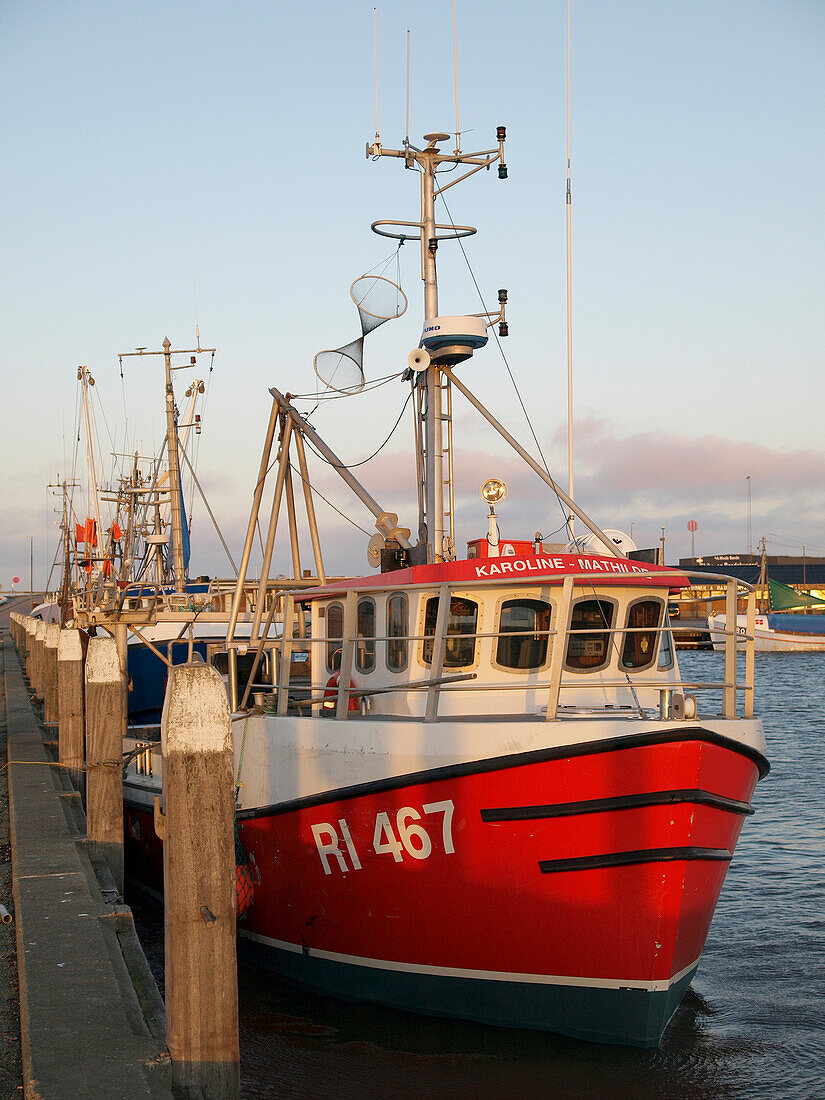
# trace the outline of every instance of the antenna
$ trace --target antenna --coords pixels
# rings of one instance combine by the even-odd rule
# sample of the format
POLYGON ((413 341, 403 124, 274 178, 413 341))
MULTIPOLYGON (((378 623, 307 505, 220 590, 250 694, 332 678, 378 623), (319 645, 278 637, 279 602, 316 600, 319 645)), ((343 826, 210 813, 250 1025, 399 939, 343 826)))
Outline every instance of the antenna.
MULTIPOLYGON (((571 244, 572 224, 570 129, 571 71, 570 27, 571 21, 571 0, 568 0, 567 25, 567 166, 566 211, 567 279, 567 342, 568 420, 568 495, 574 500, 573 445, 573 392, 572 355, 572 248, 571 244)), ((568 518, 570 538, 574 538, 572 511, 568 518)))
POLYGON ((198 319, 196 284, 195 274, 193 272, 193 288, 194 310, 195 317, 196 343, 197 347, 200 348, 200 341, 198 319))
POLYGON ((409 144, 409 107, 410 85, 410 30, 407 28, 406 37, 406 102, 405 125, 405 149, 409 144))
POLYGON ((456 140, 455 155, 461 154, 460 142, 458 83, 457 43, 456 1, 457 0, 453 0, 453 26, 454 48, 454 67, 455 89, 456 125, 456 140))
POLYGON ((375 143, 380 144, 378 116, 378 63, 377 40, 377 8, 374 7, 373 11, 374 17, 374 50, 375 90, 375 113, 376 117, 375 136, 375 143))

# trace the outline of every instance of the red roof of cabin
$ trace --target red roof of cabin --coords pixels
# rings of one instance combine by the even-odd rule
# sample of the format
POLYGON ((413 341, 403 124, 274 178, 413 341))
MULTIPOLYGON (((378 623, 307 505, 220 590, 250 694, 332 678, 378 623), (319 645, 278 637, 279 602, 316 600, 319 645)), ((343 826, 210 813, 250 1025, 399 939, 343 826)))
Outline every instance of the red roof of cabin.
MULTIPOLYGON (((315 599, 355 588, 360 589, 375 587, 399 589, 409 586, 449 583, 499 583, 504 579, 517 583, 534 582, 561 585, 566 575, 581 574, 603 583, 607 582, 621 586, 667 586, 670 591, 677 592, 691 584, 688 578, 673 567, 654 565, 624 558, 583 554, 532 554, 505 557, 467 559, 413 566, 390 572, 346 579, 309 590, 301 594, 301 600, 315 599)), ((583 576, 580 584, 588 583, 583 576)))

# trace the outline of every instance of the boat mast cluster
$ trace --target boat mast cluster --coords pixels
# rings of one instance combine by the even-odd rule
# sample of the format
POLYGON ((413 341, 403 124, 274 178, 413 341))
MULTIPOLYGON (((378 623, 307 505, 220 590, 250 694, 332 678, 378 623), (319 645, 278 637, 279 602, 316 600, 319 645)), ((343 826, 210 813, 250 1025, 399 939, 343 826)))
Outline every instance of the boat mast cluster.
MULTIPOLYGON (((482 346, 486 339, 481 333, 492 324, 500 323, 502 336, 507 333, 504 311, 506 292, 499 291, 499 311, 494 314, 472 315, 477 324, 470 327, 476 334, 472 343, 458 335, 453 343, 445 342, 434 351, 411 362, 411 368, 419 372, 417 390, 417 412, 422 431, 417 433, 419 477, 423 490, 420 496, 419 541, 423 561, 434 562, 453 559, 455 536, 453 519, 452 450, 450 437, 445 448, 444 423, 451 435, 449 379, 443 369, 471 356, 474 347, 482 346)), ((456 239, 474 234, 476 229, 470 226, 437 223, 434 201, 447 190, 479 171, 499 162, 498 178, 507 179, 507 167, 504 161, 505 126, 497 126, 497 147, 465 154, 457 146, 452 153, 442 152, 438 146, 451 138, 444 132, 424 135, 425 148, 419 149, 406 139, 402 149, 385 149, 377 138, 365 148, 368 159, 389 156, 403 159, 406 168, 419 170, 421 180, 421 215, 418 221, 380 220, 372 223, 373 232, 399 240, 419 240, 421 249, 421 276, 424 286, 424 334, 450 326, 435 327, 443 319, 439 317, 437 268, 436 256, 440 241, 456 239), (437 180, 438 172, 445 167, 453 169, 467 165, 467 171, 440 186, 437 180)), ((422 336, 422 346, 427 349, 427 340, 422 336)))

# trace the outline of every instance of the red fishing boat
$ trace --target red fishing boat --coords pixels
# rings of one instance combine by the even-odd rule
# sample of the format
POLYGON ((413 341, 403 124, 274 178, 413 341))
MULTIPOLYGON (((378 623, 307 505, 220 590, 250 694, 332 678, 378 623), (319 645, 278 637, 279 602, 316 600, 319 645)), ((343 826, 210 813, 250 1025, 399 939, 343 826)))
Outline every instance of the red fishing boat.
MULTIPOLYGON (((757 781, 767 770, 762 725, 753 713, 753 662, 737 680, 735 637, 729 639, 722 681, 691 686, 680 675, 667 609, 668 597, 691 583, 685 572, 641 559, 627 536, 601 530, 510 435, 460 378, 460 365, 482 348, 493 325, 506 334, 504 290, 495 311, 446 318, 439 313, 435 258, 438 242, 475 232, 471 227, 437 223, 434 204, 446 187, 483 167, 504 166, 504 128, 499 126, 494 147, 474 153, 440 151, 448 135, 427 134, 423 148, 368 146, 370 157, 396 156, 421 176, 421 220, 374 223, 377 233, 420 240, 425 307, 422 338, 401 376, 414 400, 419 502, 417 539, 371 496, 287 397, 276 390, 225 644, 210 646, 207 658, 226 671, 234 724, 242 877, 253 885, 254 901, 239 921, 240 951, 253 962, 325 994, 511 1027, 541 1028, 600 1042, 655 1046, 696 971, 726 873, 757 781), (482 485, 488 527, 459 557, 454 524, 452 402, 458 392, 509 442, 562 504, 571 523, 566 543, 502 538, 495 509, 507 490, 495 477, 482 485), (367 557, 379 572, 333 580, 325 573, 305 443, 332 465, 376 519, 367 557), (246 574, 269 468, 276 481, 257 598, 249 599, 246 574), (283 502, 291 536, 293 580, 270 581, 275 537, 283 502), (315 570, 308 578, 301 569, 293 471, 302 483, 315 570), (255 654, 246 686, 236 678, 239 655, 255 654), (589 534, 574 540, 573 517, 589 534)), ((127 842, 132 871, 159 884, 160 846, 152 828, 152 803, 160 788, 161 746, 142 744, 126 780, 127 842)), ((316 371, 331 389, 354 399, 364 385, 360 341, 316 357, 316 371)), ((352 293, 364 319, 393 316, 368 299, 377 278, 357 280, 352 293)))

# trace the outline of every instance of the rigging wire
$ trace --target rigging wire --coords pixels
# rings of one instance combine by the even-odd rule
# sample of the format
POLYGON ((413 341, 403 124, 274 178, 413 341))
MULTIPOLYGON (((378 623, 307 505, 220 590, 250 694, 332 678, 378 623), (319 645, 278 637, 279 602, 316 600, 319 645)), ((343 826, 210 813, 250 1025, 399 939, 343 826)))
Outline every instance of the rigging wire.
POLYGON ((399 425, 406 409, 410 402, 413 396, 411 392, 406 399, 399 415, 389 434, 386 438, 374 452, 366 458, 357 462, 349 463, 334 463, 327 459, 317 450, 309 439, 306 439, 306 443, 321 461, 335 469, 345 469, 350 470, 367 463, 377 456, 389 442, 399 425))
MULTIPOLYGON (((344 519, 364 534, 370 537, 371 533, 362 527, 355 521, 345 513, 338 508, 319 491, 308 479, 304 478, 299 469, 296 469, 290 461, 289 467, 300 479, 303 483, 310 487, 315 494, 344 519)), ((305 439, 306 444, 310 441, 305 439)))
MULTIPOLYGON (((290 470, 316 495, 344 519, 370 538, 371 533, 362 527, 343 512, 320 492, 316 486, 301 474, 300 469, 295 467, 292 463, 288 462, 290 470)), ((319 454, 309 439, 304 436, 304 441, 319 459, 334 468, 350 468, 341 466, 337 467, 319 454)), ((269 473, 280 459, 280 448, 278 453, 268 466, 258 483, 265 481, 269 473)), ((256 523, 262 555, 263 555, 263 541, 261 536, 260 523, 258 519, 256 523)), ((400 416, 390 435, 391 436, 397 427, 401 418, 400 416)), ((383 448, 390 437, 382 445, 383 448)))
MULTIPOLYGON (((497 333, 493 325, 495 340, 531 433, 543 465, 549 477, 551 477, 548 466, 529 415, 497 333)), ((484 312, 489 312, 482 293, 466 252, 462 239, 458 236, 457 240, 484 312)), ((569 511, 564 505, 555 489, 554 494, 564 517, 564 523, 557 530, 565 529, 568 536, 572 541, 572 535, 569 511)), ((611 627, 604 608, 604 603, 597 595, 595 587, 592 583, 590 588, 603 619, 605 629, 609 631, 611 627)), ((629 674, 625 670, 625 677, 637 710, 641 716, 644 712, 629 674)), ((440 197, 454 231, 455 223, 442 192, 440 197)), ((618 656, 618 640, 615 634, 609 634, 611 647, 618 656)))
POLYGON ((367 384, 357 391, 349 392, 336 391, 332 393, 319 395, 313 392, 302 394, 291 394, 292 401, 303 401, 318 400, 313 409, 303 415, 306 420, 313 414, 321 403, 350 397, 359 396, 379 388, 400 377, 403 372, 399 371, 392 374, 380 377, 367 384))
MULTIPOLYGON (((540 458, 548 477, 552 476, 525 404, 509 364, 506 354, 502 348, 499 336, 492 325, 494 337, 499 351, 529 428, 540 458)), ((460 236, 457 240, 484 312, 489 313, 487 306, 460 236)), ((565 516, 565 525, 571 537, 569 517, 566 508, 557 492, 553 491, 562 512, 565 516)), ((454 230, 455 223, 443 193, 439 195, 454 230)))
MULTIPOLYGON (((206 411, 210 390, 214 365, 215 352, 213 351, 211 354, 207 379, 205 383, 205 390, 201 407, 201 419, 205 420, 206 411)), ((195 451, 192 462, 194 472, 197 468, 201 440, 200 435, 196 434, 195 451)), ((194 504, 194 484, 191 488, 190 499, 190 523, 191 521, 191 515, 194 504)))

